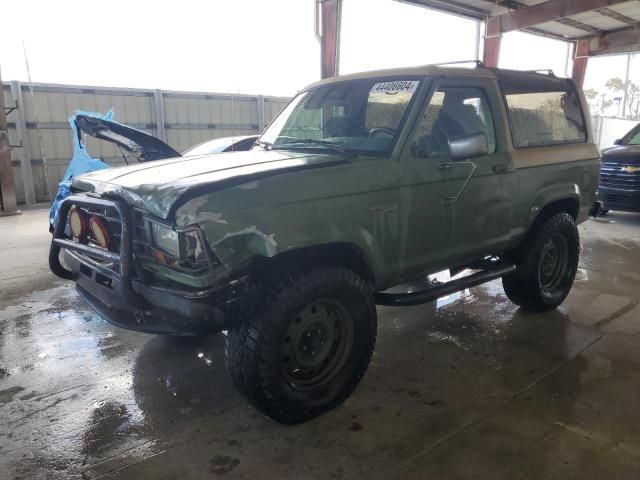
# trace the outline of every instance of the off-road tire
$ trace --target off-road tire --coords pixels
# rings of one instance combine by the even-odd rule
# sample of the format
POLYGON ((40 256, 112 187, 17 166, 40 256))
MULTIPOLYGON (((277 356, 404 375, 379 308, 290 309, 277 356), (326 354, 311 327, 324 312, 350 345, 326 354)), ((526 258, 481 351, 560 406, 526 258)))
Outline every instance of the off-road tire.
MULTIPOLYGON (((341 267, 324 267, 301 273, 288 274, 269 290, 262 305, 254 315, 241 321, 227 332, 225 347, 225 357, 230 377, 238 390, 256 409, 276 421, 285 424, 302 423, 338 406, 353 392, 365 373, 375 346, 377 321, 372 285, 349 269, 341 267), (332 345, 341 344, 340 363, 321 365, 318 371, 335 367, 323 382, 319 381, 318 385, 299 385, 300 380, 293 378, 282 352, 298 342, 306 333, 289 335, 295 323, 314 327, 316 321, 310 312, 318 302, 334 305, 341 313, 335 315, 335 325, 351 325, 350 336, 332 333, 332 345), (307 312, 312 320, 300 320, 301 312, 307 312)), ((330 306, 321 316, 330 316, 330 306)), ((326 322, 318 313, 319 322, 326 322)))
POLYGON ((502 280, 505 293, 511 301, 526 310, 534 312, 544 312, 554 309, 562 303, 569 293, 574 281, 579 261, 580 243, 578 229, 572 216, 567 213, 561 212, 535 223, 521 246, 512 254, 512 258, 516 263, 517 269, 514 273, 504 276, 502 280), (552 271, 548 276, 549 266, 545 260, 548 255, 550 243, 557 243, 564 246, 556 249, 565 251, 558 254, 564 257, 558 265, 558 270, 553 281, 545 281, 554 276, 552 271))

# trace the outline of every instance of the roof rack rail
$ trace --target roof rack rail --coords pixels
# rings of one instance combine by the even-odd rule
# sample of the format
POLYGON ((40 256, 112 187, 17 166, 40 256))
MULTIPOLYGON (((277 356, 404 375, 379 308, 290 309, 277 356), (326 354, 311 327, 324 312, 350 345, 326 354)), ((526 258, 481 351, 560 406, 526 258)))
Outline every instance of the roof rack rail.
POLYGON ((524 70, 524 72, 530 73, 534 73, 545 74, 551 77, 557 77, 553 71, 552 69, 536 69, 532 70, 524 70))
POLYGON ((484 68, 485 66, 483 62, 479 60, 462 60, 460 61, 443 62, 431 64, 429 65, 434 66, 455 65, 460 64, 475 64, 476 68, 484 68))

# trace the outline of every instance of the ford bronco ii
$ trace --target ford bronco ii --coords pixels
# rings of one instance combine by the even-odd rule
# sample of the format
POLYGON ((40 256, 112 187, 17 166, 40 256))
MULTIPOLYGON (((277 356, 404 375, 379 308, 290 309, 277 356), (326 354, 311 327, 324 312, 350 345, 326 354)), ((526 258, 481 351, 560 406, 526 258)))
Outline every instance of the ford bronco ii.
POLYGON ((260 411, 282 423, 300 423, 341 404, 352 392, 366 371, 376 340, 376 304, 402 306, 428 302, 452 292, 501 277, 506 295, 524 310, 545 311, 558 307, 569 293, 577 269, 580 246, 577 225, 586 219, 594 203, 599 177, 599 151, 595 148, 583 95, 571 81, 548 74, 490 69, 478 65, 475 69, 431 66, 380 71, 332 78, 313 84, 298 93, 263 133, 251 151, 218 156, 214 163, 207 156, 164 160, 95 172, 73 179, 73 195, 63 202, 50 251, 50 267, 59 276, 76 282, 78 293, 106 320, 120 327, 146 332, 178 335, 226 332, 225 359, 235 387, 260 411), (449 268, 455 279, 409 293, 390 287, 449 268))

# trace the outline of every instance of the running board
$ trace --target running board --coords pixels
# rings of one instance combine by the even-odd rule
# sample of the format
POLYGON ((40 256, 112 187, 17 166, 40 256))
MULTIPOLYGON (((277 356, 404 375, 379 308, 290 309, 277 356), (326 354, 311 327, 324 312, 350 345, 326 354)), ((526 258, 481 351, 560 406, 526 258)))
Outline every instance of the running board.
POLYGON ((409 293, 390 293, 380 292, 376 294, 375 299, 376 304, 387 306, 412 306, 430 302, 444 296, 496 279, 508 274, 515 272, 516 268, 515 264, 498 264, 489 269, 480 271, 464 277, 446 282, 442 284, 423 290, 409 293))

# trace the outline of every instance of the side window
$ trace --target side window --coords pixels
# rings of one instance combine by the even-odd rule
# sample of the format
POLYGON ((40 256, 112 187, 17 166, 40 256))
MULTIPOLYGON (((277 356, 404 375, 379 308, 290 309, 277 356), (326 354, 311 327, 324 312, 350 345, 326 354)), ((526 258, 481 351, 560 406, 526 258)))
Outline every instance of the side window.
POLYGON ((483 132, 487 137, 490 154, 496 151, 496 140, 493 119, 485 92, 481 88, 465 87, 449 87, 443 86, 434 92, 415 132, 412 144, 412 153, 415 158, 426 158, 444 156, 448 155, 448 144, 450 140, 483 132))
POLYGON ((575 91, 535 91, 527 90, 520 86, 513 86, 514 92, 510 93, 508 85, 503 87, 510 120, 514 146, 518 148, 586 142, 586 130, 579 100, 575 91))

